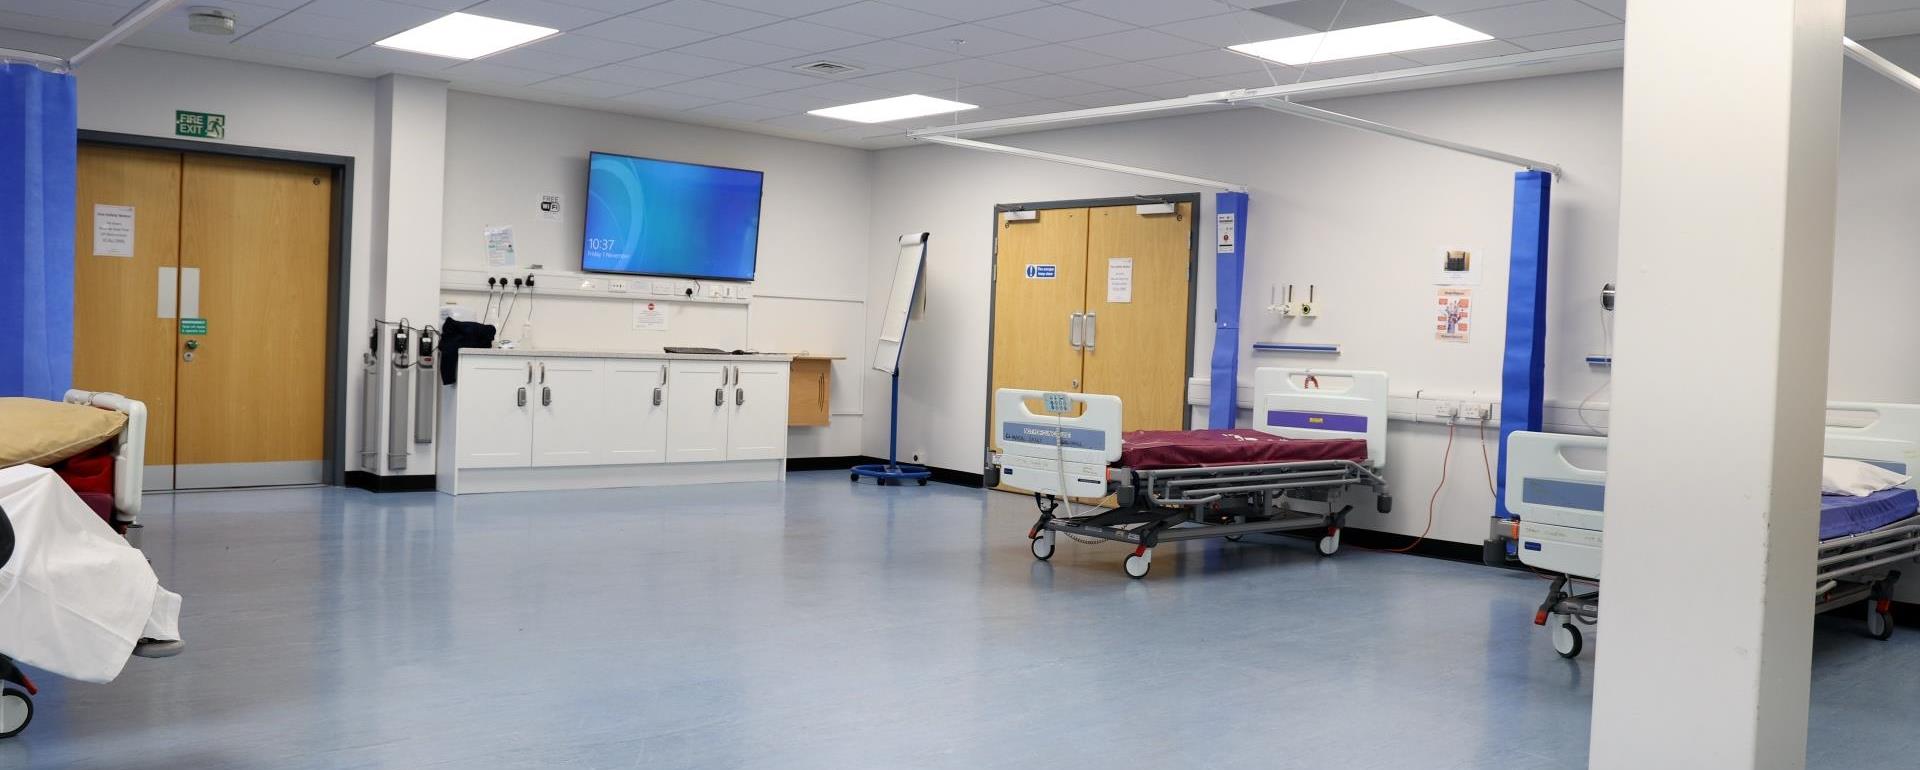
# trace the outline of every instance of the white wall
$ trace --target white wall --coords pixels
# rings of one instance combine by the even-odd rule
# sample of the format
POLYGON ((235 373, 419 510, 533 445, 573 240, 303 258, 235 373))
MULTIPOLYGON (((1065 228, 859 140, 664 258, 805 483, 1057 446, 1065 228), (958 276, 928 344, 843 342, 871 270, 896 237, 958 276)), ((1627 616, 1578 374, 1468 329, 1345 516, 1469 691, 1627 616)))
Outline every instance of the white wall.
MULTIPOLYGON (((1423 390, 1498 398, 1514 169, 1481 159, 1258 110, 1236 110, 1011 136, 994 141, 1244 183, 1252 187, 1242 332, 1242 384, 1263 364, 1387 370, 1397 394, 1423 390), (1474 339, 1465 345, 1432 339, 1433 267, 1424 257, 1440 247, 1474 247, 1484 273, 1474 339), (1310 321, 1265 316, 1270 284, 1315 284, 1327 316, 1310 321), (1344 351, 1337 359, 1251 352, 1253 341, 1339 342, 1344 351)), ((932 231, 929 315, 913 325, 903 381, 902 452, 920 451, 935 466, 977 472, 983 453, 993 204, 1192 191, 1174 184, 978 152, 924 146, 877 152, 870 275, 869 327, 877 325, 898 232, 932 231)), ((1597 293, 1613 276, 1617 236, 1620 73, 1605 71, 1332 100, 1315 104, 1419 131, 1559 163, 1567 172, 1553 187, 1546 398, 1576 404, 1606 382, 1583 358, 1605 350, 1597 293)), ((1905 341, 1920 315, 1903 297, 1920 277, 1920 225, 1909 212, 1920 182, 1920 159, 1902 146, 1920 120, 1920 100, 1849 64, 1834 328, 1833 398, 1920 401, 1920 372, 1903 357, 1886 355, 1889 341, 1905 341)), ((1355 525, 1415 535, 1423 531, 1448 440, 1445 426, 1395 422, 1388 441, 1397 510, 1387 517, 1356 510, 1355 525)), ((1463 426, 1454 437, 1448 483, 1439 498, 1431 537, 1470 544, 1484 537, 1492 503, 1477 430, 1463 426)), ((1212 345, 1213 259, 1202 249, 1193 371, 1204 378, 1212 345)), ((1873 46, 1909 66, 1920 66, 1920 38, 1874 42, 1873 46)), ((868 423, 867 453, 885 451, 885 422, 868 423)), ((884 414, 883 379, 869 376, 868 408, 884 414)), ((1207 192, 1201 239, 1211 238, 1212 191, 1207 192)), ((1487 427, 1487 456, 1495 457, 1496 426, 1487 427)))
MULTIPOLYGON (((632 301, 550 296, 533 300, 532 347, 654 350, 666 344, 844 355, 833 367, 834 418, 828 427, 792 429, 789 454, 796 457, 857 455, 861 452, 862 375, 871 357, 864 324, 868 259, 864 246, 871 210, 870 152, 704 127, 456 92, 448 101, 444 267, 456 269, 487 270, 483 231, 488 226, 512 225, 519 266, 538 264, 549 270, 579 272, 588 152, 600 151, 765 171, 765 183, 755 297, 748 305, 668 303, 668 331, 636 331, 631 328, 632 301), (541 221, 535 216, 538 197, 551 192, 564 196, 562 221, 541 221)), ((527 295, 523 294, 502 334, 516 339, 526 335, 527 295)), ((446 292, 445 299, 480 311, 485 294, 446 292)))

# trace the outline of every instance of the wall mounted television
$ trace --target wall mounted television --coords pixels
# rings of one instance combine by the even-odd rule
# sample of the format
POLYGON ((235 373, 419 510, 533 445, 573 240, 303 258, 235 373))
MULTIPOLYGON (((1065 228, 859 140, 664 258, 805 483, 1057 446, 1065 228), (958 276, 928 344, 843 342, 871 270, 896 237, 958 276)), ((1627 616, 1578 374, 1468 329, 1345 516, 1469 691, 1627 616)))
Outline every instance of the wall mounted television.
POLYGON ((763 181, 763 172, 595 152, 590 155, 581 269, 591 272, 634 274, 740 281, 751 281, 755 274, 763 181))

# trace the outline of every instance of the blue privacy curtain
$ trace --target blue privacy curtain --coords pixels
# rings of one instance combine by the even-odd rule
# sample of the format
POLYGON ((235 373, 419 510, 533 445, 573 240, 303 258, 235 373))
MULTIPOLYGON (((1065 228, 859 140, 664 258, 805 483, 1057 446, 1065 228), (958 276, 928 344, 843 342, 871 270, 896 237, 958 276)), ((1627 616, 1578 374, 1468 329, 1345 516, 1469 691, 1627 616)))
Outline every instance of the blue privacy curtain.
POLYGON ((73 354, 75 191, 77 133, 74 78, 57 62, 0 51, 0 395, 60 399, 71 383, 73 354))

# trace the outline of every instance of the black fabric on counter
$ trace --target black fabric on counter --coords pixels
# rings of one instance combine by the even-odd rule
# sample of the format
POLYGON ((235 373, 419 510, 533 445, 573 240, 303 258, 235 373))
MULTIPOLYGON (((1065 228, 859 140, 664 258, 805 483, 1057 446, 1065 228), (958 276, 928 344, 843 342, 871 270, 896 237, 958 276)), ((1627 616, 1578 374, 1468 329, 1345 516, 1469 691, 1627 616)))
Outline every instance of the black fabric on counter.
POLYGON ((492 346, 496 333, 496 328, 488 324, 447 319, 443 324, 438 342, 439 370, 443 384, 451 385, 456 383, 458 367, 458 350, 465 348, 488 348, 492 346))

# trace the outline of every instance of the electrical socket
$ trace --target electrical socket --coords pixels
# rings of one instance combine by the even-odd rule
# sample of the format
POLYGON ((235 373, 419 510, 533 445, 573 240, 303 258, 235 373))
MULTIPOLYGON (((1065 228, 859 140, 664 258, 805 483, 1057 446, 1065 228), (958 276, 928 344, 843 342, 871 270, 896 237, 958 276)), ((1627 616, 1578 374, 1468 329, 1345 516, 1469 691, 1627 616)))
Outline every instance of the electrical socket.
POLYGON ((616 293, 626 293, 628 290, 628 285, 626 281, 622 280, 609 280, 609 290, 616 293))
POLYGON ((1459 414, 1459 404, 1455 402, 1439 400, 1430 401, 1430 416, 1440 419, 1450 419, 1459 414))
POLYGON ((1460 411, 1460 415, 1463 419, 1475 421, 1484 421, 1490 418, 1490 403, 1462 402, 1460 411))

